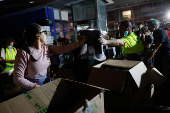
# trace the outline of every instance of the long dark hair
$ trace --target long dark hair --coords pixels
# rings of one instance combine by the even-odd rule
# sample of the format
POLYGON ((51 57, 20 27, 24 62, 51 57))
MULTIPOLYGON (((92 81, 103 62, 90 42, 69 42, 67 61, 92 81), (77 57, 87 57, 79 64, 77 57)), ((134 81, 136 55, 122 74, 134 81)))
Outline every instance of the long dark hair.
POLYGON ((10 45, 11 42, 15 42, 13 38, 14 37, 8 37, 7 38, 6 37, 4 41, 4 45, 6 48, 9 44, 10 45))
POLYGON ((37 61, 30 53, 29 45, 30 46, 32 47, 33 42, 36 41, 36 34, 40 33, 41 29, 41 26, 39 24, 33 23, 29 25, 26 27, 26 29, 24 33, 25 43, 23 49, 30 55, 31 59, 33 62, 37 61))

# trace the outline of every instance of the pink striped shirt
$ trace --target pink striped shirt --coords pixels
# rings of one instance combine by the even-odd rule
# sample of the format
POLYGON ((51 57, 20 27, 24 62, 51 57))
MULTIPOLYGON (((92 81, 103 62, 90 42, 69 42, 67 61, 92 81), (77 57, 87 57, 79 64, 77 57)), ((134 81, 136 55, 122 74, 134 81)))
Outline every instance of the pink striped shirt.
POLYGON ((25 78, 29 78, 33 79, 37 77, 46 76, 47 72, 47 68, 48 68, 50 64, 50 60, 49 55, 52 54, 60 54, 69 52, 79 47, 79 43, 77 42, 75 43, 63 46, 49 45, 44 45, 39 49, 31 48, 30 46, 30 54, 38 61, 32 62, 34 61, 31 61, 30 55, 25 51, 21 49, 22 50, 18 50, 15 60, 14 71, 14 75, 13 79, 14 83, 15 83, 24 88, 28 89, 32 89, 35 87, 36 83, 31 82, 25 78))

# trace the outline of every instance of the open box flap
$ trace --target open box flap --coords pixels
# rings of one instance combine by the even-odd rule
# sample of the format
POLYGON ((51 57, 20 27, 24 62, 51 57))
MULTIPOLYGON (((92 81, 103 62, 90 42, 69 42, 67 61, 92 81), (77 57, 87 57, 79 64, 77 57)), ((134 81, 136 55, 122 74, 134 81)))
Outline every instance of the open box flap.
POLYGON ((153 68, 147 71, 147 73, 149 76, 152 83, 156 86, 160 86, 165 80, 164 75, 160 73, 157 69, 153 67, 153 68))
POLYGON ((140 88, 141 81, 142 75, 146 73, 147 69, 144 63, 142 62, 139 63, 128 71, 132 74, 131 75, 139 88, 140 88))

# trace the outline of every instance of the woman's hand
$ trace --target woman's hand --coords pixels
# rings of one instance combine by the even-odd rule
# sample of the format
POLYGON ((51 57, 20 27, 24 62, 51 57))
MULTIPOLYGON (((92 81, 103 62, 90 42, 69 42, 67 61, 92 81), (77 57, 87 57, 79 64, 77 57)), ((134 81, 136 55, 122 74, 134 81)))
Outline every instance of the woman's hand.
POLYGON ((108 41, 107 43, 107 39, 106 41, 103 37, 101 37, 98 39, 103 45, 107 45, 108 41))
POLYGON ((77 35, 80 47, 81 46, 83 46, 86 39, 87 38, 80 35, 77 35))
POLYGON ((40 87, 40 85, 36 84, 35 88, 40 87))

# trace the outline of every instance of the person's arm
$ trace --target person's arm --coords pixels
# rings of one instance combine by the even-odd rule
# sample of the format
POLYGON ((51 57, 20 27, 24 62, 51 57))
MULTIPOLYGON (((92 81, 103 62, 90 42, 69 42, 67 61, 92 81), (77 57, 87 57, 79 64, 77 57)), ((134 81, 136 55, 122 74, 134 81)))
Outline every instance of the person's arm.
POLYGON ((161 42, 157 42, 154 47, 153 50, 153 51, 149 57, 148 60, 149 62, 151 59, 155 54, 162 44, 161 42))
POLYGON ((143 45, 145 48, 145 35, 146 34, 142 33, 140 38, 143 45))
POLYGON ((50 49, 50 54, 58 54, 67 53, 79 47, 83 46, 84 43, 86 39, 85 37, 79 37, 78 39, 79 41, 74 43, 62 46, 50 45, 48 47, 49 51, 50 49))
POLYGON ((162 44, 162 43, 166 41, 167 38, 169 38, 166 32, 163 30, 161 33, 160 31, 158 35, 158 32, 156 36, 159 35, 161 36, 159 37, 153 37, 157 39, 157 41, 154 46, 153 51, 150 56, 148 60, 149 61, 154 55, 158 50, 162 44))
POLYGON ((14 71, 13 80, 15 84, 17 84, 22 87, 28 89, 32 89, 36 87, 38 87, 40 86, 35 83, 31 82, 28 80, 24 78, 26 67, 27 69, 28 55, 25 51, 21 50, 19 50, 16 56, 15 60, 14 71))
POLYGON ((101 36, 99 40, 103 45, 116 46, 124 46, 125 44, 123 40, 121 39, 110 40, 106 40, 102 37, 101 36))
POLYGON ((1 60, 5 63, 14 63, 15 60, 9 60, 3 59, 1 60))

